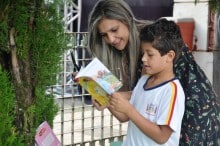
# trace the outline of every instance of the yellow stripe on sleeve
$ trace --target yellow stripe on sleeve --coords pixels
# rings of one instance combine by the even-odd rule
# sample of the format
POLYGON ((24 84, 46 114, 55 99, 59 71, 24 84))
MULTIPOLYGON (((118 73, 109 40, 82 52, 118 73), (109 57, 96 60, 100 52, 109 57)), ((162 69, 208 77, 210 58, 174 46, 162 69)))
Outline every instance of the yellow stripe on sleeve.
POLYGON ((166 120, 166 124, 169 125, 170 125, 171 120, 173 115, 173 111, 175 106, 177 93, 177 86, 175 82, 172 82, 170 83, 172 88, 171 99, 170 101, 168 114, 166 120))

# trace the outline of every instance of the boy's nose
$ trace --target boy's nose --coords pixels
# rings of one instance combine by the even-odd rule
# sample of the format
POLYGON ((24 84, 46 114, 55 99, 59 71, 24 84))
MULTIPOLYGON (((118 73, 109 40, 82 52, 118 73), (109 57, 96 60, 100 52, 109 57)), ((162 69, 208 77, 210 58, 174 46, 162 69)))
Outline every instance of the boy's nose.
POLYGON ((147 55, 143 54, 145 55, 142 55, 142 59, 141 57, 142 62, 147 62, 148 58, 147 59, 147 55))

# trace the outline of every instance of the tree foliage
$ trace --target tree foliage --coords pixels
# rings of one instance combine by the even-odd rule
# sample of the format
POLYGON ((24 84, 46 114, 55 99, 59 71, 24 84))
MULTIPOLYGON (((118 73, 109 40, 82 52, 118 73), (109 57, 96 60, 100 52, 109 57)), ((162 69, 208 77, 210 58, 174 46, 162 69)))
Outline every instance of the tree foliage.
MULTIPOLYGON (((19 139, 23 139, 22 143, 27 146, 29 145, 33 145, 35 132, 39 124, 45 120, 47 120, 51 125, 54 117, 58 109, 51 95, 46 95, 45 93, 46 87, 55 83, 56 75, 60 70, 59 65, 61 57, 65 50, 65 37, 63 29, 62 19, 58 16, 57 8, 59 0, 50 1, 38 0, 0 0, 0 64, 3 72, 8 76, 2 76, 5 74, 0 74, 0 78, 6 78, 5 83, 1 82, 1 86, 11 84, 13 91, 4 93, 0 92, 0 98, 7 98, 10 102, 8 104, 3 104, 0 106, 7 106, 0 109, 9 108, 10 113, 4 113, 7 111, 1 110, 0 115, 6 114, 10 115, 9 123, 14 124, 8 128, 8 132, 13 131, 17 134, 12 134, 12 136, 16 136, 20 135, 19 139)), ((5 121, 1 120, 0 125, 3 125, 5 121)), ((3 145, 10 145, 8 142, 3 145)), ((3 133, 0 132, 0 138, 3 133)), ((5 99, 2 103, 6 103, 5 99)))
MULTIPOLYGON (((211 11, 218 12, 220 11, 220 0, 208 0, 208 1, 211 11)), ((194 0, 195 5, 196 4, 200 2, 200 0, 194 0)))
POLYGON ((12 84, 8 81, 8 74, 2 70, 1 65, 0 67, 0 82, 1 80, 0 89, 0 120, 1 118, 0 125, 0 146, 6 146, 4 145, 12 146, 16 145, 17 146, 22 145, 22 139, 18 137, 18 133, 16 133, 16 128, 13 124, 13 122, 15 118, 15 113, 14 109, 15 103, 15 97, 14 97, 12 84))

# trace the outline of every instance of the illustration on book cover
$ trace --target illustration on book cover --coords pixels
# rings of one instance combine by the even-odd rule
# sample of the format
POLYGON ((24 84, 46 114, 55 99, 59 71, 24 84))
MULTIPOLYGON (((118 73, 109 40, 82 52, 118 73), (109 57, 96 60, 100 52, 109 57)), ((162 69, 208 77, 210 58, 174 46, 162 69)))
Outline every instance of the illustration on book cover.
POLYGON ((104 64, 96 58, 94 58, 88 65, 77 74, 76 78, 81 86, 91 94, 93 98, 94 98, 102 105, 107 105, 109 101, 108 95, 112 94, 114 92, 118 91, 122 86, 122 82, 114 75, 112 73, 108 68, 104 66, 104 64))

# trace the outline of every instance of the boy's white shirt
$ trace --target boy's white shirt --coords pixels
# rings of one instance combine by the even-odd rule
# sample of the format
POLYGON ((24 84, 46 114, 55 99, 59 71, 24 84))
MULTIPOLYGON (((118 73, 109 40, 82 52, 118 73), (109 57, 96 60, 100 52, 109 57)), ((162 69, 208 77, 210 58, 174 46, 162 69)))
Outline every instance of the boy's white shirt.
POLYGON ((150 89, 144 90, 144 86, 149 76, 143 75, 139 80, 137 84, 132 93, 130 102, 142 116, 159 125, 169 125, 174 132, 173 132, 168 140, 165 144, 161 145, 157 144, 157 143, 147 136, 138 128, 136 126, 132 121, 129 121, 127 135, 125 141, 123 142, 123 146, 178 146, 179 144, 180 133, 182 120, 185 108, 185 95, 179 80, 175 79, 168 82, 163 83, 157 86, 150 89), (174 97, 174 93, 176 93, 176 97, 175 104, 173 107, 173 113, 170 108, 173 102, 174 97), (168 119, 170 119, 170 123, 168 124, 168 119), (175 87, 176 84, 176 89, 175 87))

